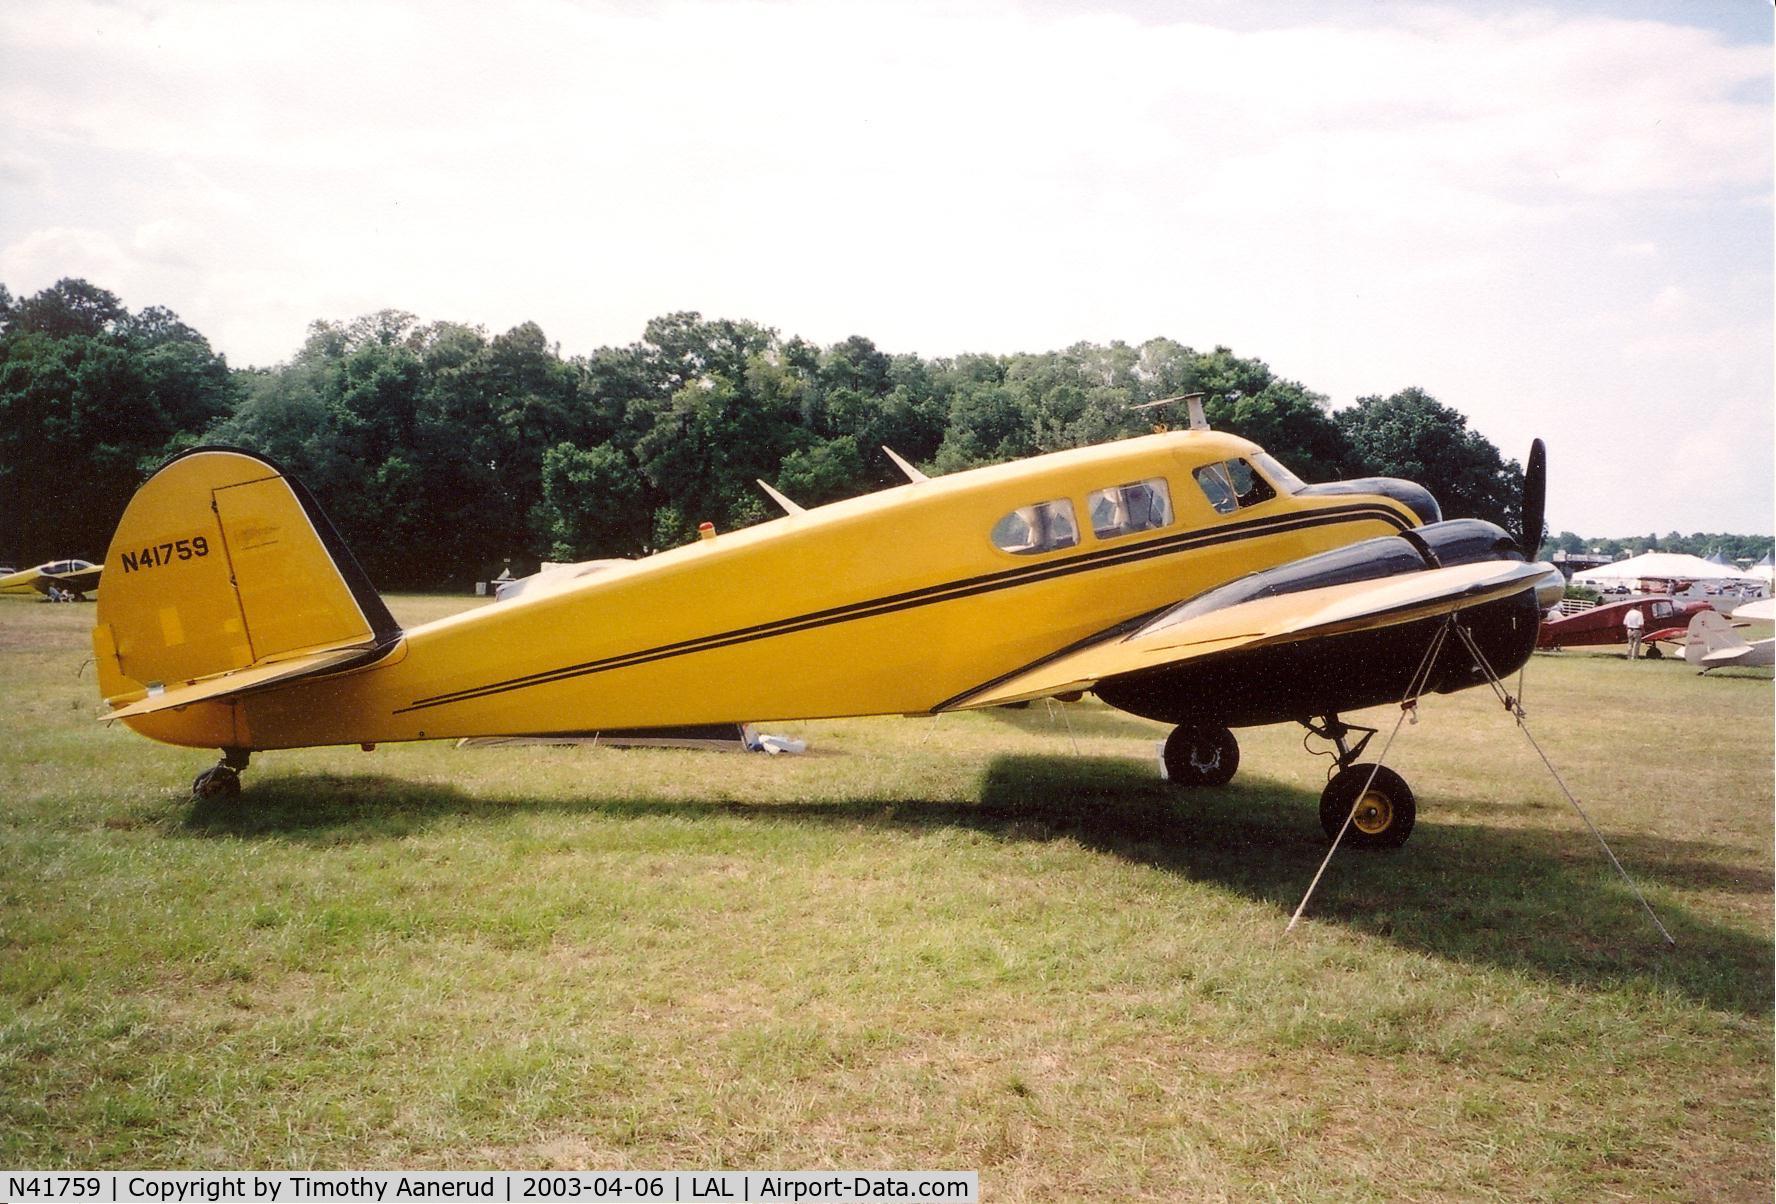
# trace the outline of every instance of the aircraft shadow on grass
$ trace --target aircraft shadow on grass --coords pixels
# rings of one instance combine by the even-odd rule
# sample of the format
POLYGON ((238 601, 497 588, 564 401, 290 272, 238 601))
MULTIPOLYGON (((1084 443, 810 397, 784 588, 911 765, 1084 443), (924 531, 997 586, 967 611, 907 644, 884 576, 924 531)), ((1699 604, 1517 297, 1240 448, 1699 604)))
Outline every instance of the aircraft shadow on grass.
MULTIPOLYGON (((1010 842, 1071 839, 1091 849, 1227 890, 1276 909, 1279 934, 1325 854, 1315 794, 1250 777, 1222 789, 1178 792, 1156 779, 1146 764, 1109 757, 1000 756, 985 767, 975 803, 892 797, 784 804, 651 798, 544 800, 472 796, 452 786, 376 775, 293 774, 261 777, 242 801, 194 801, 182 827, 192 835, 291 839, 321 847, 401 838, 451 818, 495 822, 526 814, 560 812, 617 818, 676 816, 912 829, 961 827, 1010 842)), ((1722 865, 1716 844, 1605 832, 1617 854, 1651 897, 1678 946, 1668 948, 1575 815, 1565 830, 1507 829, 1450 819, 1450 812, 1484 815, 1488 805, 1470 800, 1431 801, 1405 849, 1383 852, 1340 851, 1310 905, 1308 916, 1435 956, 1525 971, 1581 986, 1610 987, 1636 981, 1671 989, 1708 1006, 1754 1016, 1770 1015, 1776 962, 1769 941, 1718 925, 1670 899, 1669 888, 1768 896, 1772 888, 1770 872, 1722 865)))
POLYGON ((1102 706, 1080 706, 1056 702, 1050 707, 1040 700, 1025 707, 999 707, 986 709, 975 713, 1028 733, 1045 736, 1064 735, 1070 731, 1075 737, 1132 737, 1145 738, 1157 744, 1164 740, 1170 729, 1164 725, 1102 706))

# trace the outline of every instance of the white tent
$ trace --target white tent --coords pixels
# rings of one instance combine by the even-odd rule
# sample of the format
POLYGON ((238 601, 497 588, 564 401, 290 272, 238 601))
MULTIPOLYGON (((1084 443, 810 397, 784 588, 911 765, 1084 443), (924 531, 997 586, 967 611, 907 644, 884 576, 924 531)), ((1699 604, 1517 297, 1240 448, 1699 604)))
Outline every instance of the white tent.
POLYGON ((1580 584, 1609 583, 1630 583, 1646 579, 1671 580, 1710 580, 1743 578, 1746 574, 1731 566, 1718 565, 1696 556, 1677 553, 1649 552, 1638 556, 1575 573, 1572 580, 1580 584))

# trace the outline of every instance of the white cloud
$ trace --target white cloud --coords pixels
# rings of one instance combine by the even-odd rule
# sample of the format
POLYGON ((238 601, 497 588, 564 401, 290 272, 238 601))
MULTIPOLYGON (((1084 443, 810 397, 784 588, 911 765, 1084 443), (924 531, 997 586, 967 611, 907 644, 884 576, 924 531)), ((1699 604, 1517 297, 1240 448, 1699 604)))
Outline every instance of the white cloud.
MULTIPOLYGON (((1280 17, 1231 29, 1187 5, 1145 22, 1109 11, 1040 14, 1013 5, 595 4, 164 3, 17 3, 0 12, 0 97, 14 121, 0 152, 0 270, 15 293, 83 273, 139 304, 170 304, 240 362, 271 362, 294 351, 306 320, 392 306, 499 327, 533 317, 571 353, 635 338, 650 315, 683 306, 752 318, 823 341, 860 331, 892 350, 1032 349, 1156 333, 1258 355, 1340 400, 1417 382, 1460 408, 1512 455, 1537 431, 1589 450, 1569 466, 1625 458, 1675 395, 1733 386, 1708 402, 1747 429, 1769 410, 1770 47, 1737 45, 1682 24, 1516 10, 1387 6, 1358 23, 1280 17), (1628 421, 1580 421, 1601 406, 1628 421)), ((1661 502, 1629 483, 1567 488, 1556 478, 1554 521, 1593 531, 1661 502)), ((1768 440, 1730 491, 1739 525, 1770 526, 1768 440)))
POLYGON ((115 281, 131 272, 130 256, 108 232, 84 228, 50 227, 34 231, 0 249, 0 271, 6 279, 30 282, 30 288, 17 290, 21 295, 65 277, 85 277, 97 283, 115 281))

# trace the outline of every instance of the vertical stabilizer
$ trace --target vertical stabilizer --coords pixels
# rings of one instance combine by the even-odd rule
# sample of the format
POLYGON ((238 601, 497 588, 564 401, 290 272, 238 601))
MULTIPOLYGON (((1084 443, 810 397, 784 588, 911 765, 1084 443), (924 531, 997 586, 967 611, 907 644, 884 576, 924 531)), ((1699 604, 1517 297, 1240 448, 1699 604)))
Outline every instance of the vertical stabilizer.
POLYGON ((341 648, 372 647, 393 641, 400 629, 327 518, 301 484, 258 455, 231 449, 203 448, 170 460, 138 490, 126 509, 107 553, 93 636, 101 691, 108 700, 130 699, 173 685, 341 648))
POLYGON ((1697 613, 1689 623, 1685 655, 1686 662, 1699 666, 1708 655, 1719 652, 1740 650, 1751 646, 1734 629, 1728 620, 1715 611, 1705 610, 1697 613))

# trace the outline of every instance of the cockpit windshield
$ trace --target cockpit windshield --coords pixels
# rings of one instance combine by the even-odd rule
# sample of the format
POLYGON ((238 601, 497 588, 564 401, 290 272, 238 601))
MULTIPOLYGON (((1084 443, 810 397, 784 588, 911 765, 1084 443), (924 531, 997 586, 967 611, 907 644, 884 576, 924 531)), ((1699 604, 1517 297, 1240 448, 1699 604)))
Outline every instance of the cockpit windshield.
POLYGON ((1218 513, 1229 514, 1242 507, 1255 505, 1276 497, 1275 491, 1247 460, 1241 458, 1204 466, 1195 470, 1193 475, 1206 498, 1218 513))
POLYGON ((1270 480, 1276 487, 1288 494, 1296 494, 1306 487, 1306 483, 1268 453, 1260 451, 1251 457, 1252 461, 1270 480))

